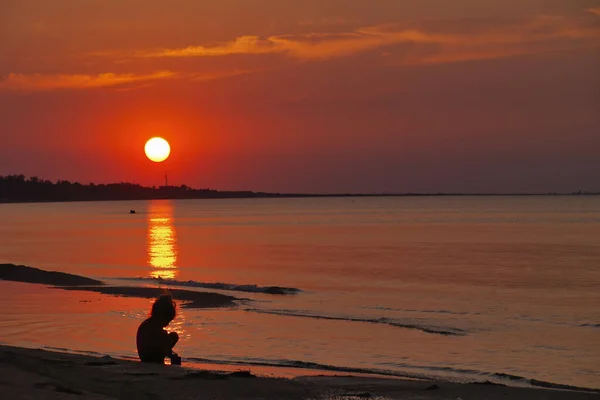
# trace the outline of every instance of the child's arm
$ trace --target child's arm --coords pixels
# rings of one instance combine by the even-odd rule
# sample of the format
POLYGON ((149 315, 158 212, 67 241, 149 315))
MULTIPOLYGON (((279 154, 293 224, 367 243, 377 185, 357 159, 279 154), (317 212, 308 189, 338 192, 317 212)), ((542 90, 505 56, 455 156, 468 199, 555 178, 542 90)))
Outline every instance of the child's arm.
POLYGON ((157 338, 159 342, 157 343, 160 350, 165 356, 167 356, 172 353, 172 349, 178 341, 178 334, 175 332, 167 332, 166 330, 162 329, 161 333, 159 338, 157 338))
POLYGON ((168 335, 168 342, 170 346, 169 349, 170 350, 175 346, 179 339, 177 332, 169 332, 168 335))

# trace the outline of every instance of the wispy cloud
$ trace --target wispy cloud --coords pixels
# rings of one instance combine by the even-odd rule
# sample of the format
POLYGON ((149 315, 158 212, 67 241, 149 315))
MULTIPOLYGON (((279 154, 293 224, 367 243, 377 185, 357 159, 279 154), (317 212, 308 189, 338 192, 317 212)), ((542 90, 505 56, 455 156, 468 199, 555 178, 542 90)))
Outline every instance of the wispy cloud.
POLYGON ((238 76, 267 71, 269 69, 240 69, 184 73, 177 73, 169 71, 161 71, 146 75, 106 73, 93 75, 77 74, 29 74, 11 73, 4 78, 0 77, 0 90, 32 92, 74 89, 89 89, 109 87, 113 87, 117 90, 129 90, 147 87, 159 80, 172 79, 202 82, 226 79, 238 76))
MULTIPOLYGON (((411 63, 440 63, 474 59, 508 57, 518 54, 538 53, 558 47, 568 49, 573 43, 588 40, 598 41, 600 37, 600 27, 595 19, 592 21, 584 16, 573 17, 557 16, 540 16, 529 20, 514 20, 498 25, 490 24, 486 26, 482 24, 465 32, 461 24, 456 24, 455 28, 442 31, 421 28, 407 29, 397 25, 385 25, 360 28, 346 33, 311 33, 295 35, 283 35, 264 37, 246 35, 239 37, 229 42, 211 45, 190 46, 182 48, 163 49, 135 52, 133 57, 156 58, 211 57, 246 54, 258 55, 271 54, 279 54, 302 60, 323 60, 354 55, 380 49, 392 55, 402 52, 411 59, 411 63), (412 45, 402 48, 403 43, 412 45)), ((587 10, 596 14, 597 9, 587 10)))
POLYGON ((170 71, 161 71, 150 74, 141 75, 131 74, 125 74, 105 73, 93 75, 81 74, 28 74, 12 73, 0 80, 0 90, 27 91, 46 91, 66 89, 84 89, 110 87, 125 85, 135 83, 143 83, 175 77, 177 75, 170 71))
POLYGON ((474 35, 450 35, 454 40, 445 44, 439 44, 427 49, 415 49, 411 52, 397 52, 391 55, 396 65, 419 65, 442 64, 481 60, 499 59, 520 56, 553 53, 581 49, 596 49, 600 44, 600 26, 585 19, 570 19, 565 17, 547 16, 541 16, 525 23, 509 26, 503 26, 474 35))
POLYGON ((600 16, 600 7, 596 7, 598 8, 591 8, 587 9, 587 11, 598 16, 600 16))
POLYGON ((207 57, 246 54, 286 54, 301 59, 324 59, 350 55, 381 47, 405 42, 428 43, 442 43, 449 40, 442 35, 432 35, 414 30, 410 30, 395 32, 378 32, 376 27, 360 29, 352 32, 338 34, 320 33, 314 33, 299 35, 284 35, 261 38, 257 36, 243 36, 224 44, 209 46, 192 46, 181 48, 139 52, 135 53, 136 57, 156 58, 161 57, 207 57))
POLYGON ((219 80, 244 75, 261 72, 267 71, 267 69, 237 69, 229 71, 207 72, 208 73, 190 74, 189 79, 193 81, 208 81, 219 80))
POLYGON ((232 41, 222 44, 211 46, 191 46, 183 48, 167 49, 163 49, 152 51, 146 51, 136 52, 134 55, 138 57, 146 57, 150 58, 163 57, 197 57, 201 56, 205 57, 230 55, 239 54, 262 54, 275 53, 280 51, 270 39, 264 40, 257 36, 241 36, 232 41))
POLYGON ((298 23, 299 26, 338 26, 345 25, 354 24, 357 22, 354 20, 350 20, 345 18, 339 17, 324 17, 317 19, 309 19, 299 20, 298 23))

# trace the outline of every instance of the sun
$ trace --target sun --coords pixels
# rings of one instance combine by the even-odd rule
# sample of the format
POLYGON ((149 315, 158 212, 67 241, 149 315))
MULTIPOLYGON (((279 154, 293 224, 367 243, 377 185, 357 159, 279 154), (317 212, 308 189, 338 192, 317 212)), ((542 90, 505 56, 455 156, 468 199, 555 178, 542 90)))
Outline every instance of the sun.
POLYGON ((168 142, 164 139, 160 137, 153 137, 146 142, 145 147, 145 153, 148 158, 149 159, 154 162, 163 162, 169 157, 170 153, 170 146, 168 142))

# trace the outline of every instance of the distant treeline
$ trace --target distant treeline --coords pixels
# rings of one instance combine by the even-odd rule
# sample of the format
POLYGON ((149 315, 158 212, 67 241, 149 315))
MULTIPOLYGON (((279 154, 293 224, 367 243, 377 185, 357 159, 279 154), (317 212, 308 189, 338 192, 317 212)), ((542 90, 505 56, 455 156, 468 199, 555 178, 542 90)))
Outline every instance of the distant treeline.
POLYGON ((138 184, 127 183, 97 184, 91 183, 86 185, 78 182, 72 182, 65 180, 59 180, 55 182, 34 177, 27 178, 23 175, 11 175, 7 176, 0 176, 0 202, 39 202, 74 201, 125 200, 160 199, 232 198, 271 197, 286 196, 276 193, 266 193, 247 191, 220 191, 209 189, 194 189, 185 185, 175 186, 146 187, 138 184))
MULTIPOLYGON (((284 197, 340 197, 405 196, 502 196, 561 195, 557 193, 538 193, 526 194, 522 193, 508 194, 479 193, 475 194, 451 193, 415 193, 393 194, 376 193, 372 194, 311 194, 271 193, 247 191, 221 191, 210 189, 197 189, 191 188, 186 185, 173 186, 148 187, 126 182, 107 184, 84 184, 62 180, 54 182, 36 177, 27 178, 23 175, 11 175, 7 176, 0 176, 0 203, 19 202, 45 202, 78 201, 131 200, 160 199, 199 199, 222 198, 261 198, 284 197)), ((577 191, 569 195, 600 195, 600 192, 591 192, 577 191)))

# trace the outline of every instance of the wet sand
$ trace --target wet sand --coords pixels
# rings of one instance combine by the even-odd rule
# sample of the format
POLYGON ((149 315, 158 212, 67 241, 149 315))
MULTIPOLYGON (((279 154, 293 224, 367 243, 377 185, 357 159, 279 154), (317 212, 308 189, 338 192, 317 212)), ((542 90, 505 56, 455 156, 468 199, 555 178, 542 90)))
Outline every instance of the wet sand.
MULTIPOLYGON (((192 291, 175 289, 169 289, 169 291, 178 302, 181 302, 181 307, 194 308, 206 308, 227 307, 235 305, 235 301, 241 299, 231 296, 216 293, 192 291)), ((67 290, 77 290, 97 292, 103 294, 129 297, 148 298, 157 298, 164 290, 159 288, 145 287, 111 286, 71 286, 69 287, 60 287, 60 289, 67 290)))
POLYGON ((53 271, 47 271, 27 266, 11 264, 0 264, 0 279, 4 280, 20 282, 44 284, 58 286, 96 285, 102 285, 104 282, 82 276, 53 271))
MULTIPOLYGON (((100 281, 82 276, 52 271, 46 271, 26 266, 10 264, 0 264, 0 280, 6 280, 27 283, 46 284, 62 290, 72 290, 89 291, 109 295, 144 298, 155 298, 163 293, 163 289, 156 287, 124 286, 109 286, 100 281)), ((202 292, 193 290, 169 289, 170 293, 180 302, 183 307, 192 308, 213 308, 234 306, 236 301, 243 300, 235 297, 211 292, 202 292)))
POLYGON ((349 400, 367 398, 383 400, 388 399, 430 400, 452 399, 543 399, 554 400, 569 399, 576 400, 600 398, 600 394, 544 389, 516 388, 489 384, 467 384, 344 376, 308 376, 289 379, 255 376, 248 370, 231 373, 197 370, 173 366, 147 365, 138 362, 114 359, 109 357, 95 357, 5 346, 0 346, 0 390, 3 398, 18 399, 82 398, 97 399, 221 399, 282 399, 349 400))

